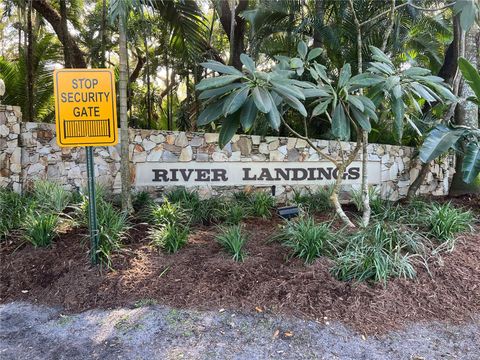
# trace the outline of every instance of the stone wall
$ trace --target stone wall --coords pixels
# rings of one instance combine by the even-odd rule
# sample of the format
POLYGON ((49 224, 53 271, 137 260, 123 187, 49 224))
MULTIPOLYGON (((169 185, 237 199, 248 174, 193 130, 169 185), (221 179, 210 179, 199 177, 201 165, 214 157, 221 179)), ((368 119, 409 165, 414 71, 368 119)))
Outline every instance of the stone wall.
MULTIPOLYGON (((206 133, 191 133, 130 129, 130 159, 132 163, 132 184, 135 184, 135 164, 147 162, 265 162, 272 161, 299 162, 320 161, 318 154, 303 140, 293 138, 235 135, 231 142, 222 150, 218 145, 218 134, 206 133)), ((22 123, 19 109, 12 107, 4 107, 0 114, 1 174, 0 185, 12 187, 19 192, 35 179, 48 179, 58 181, 70 190, 82 188, 86 182, 86 161, 84 148, 60 148, 56 142, 54 124, 36 123, 22 123)), ((415 150, 409 147, 375 144, 369 144, 369 161, 380 161, 382 174, 380 188, 383 196, 395 200, 406 195, 410 182, 414 180, 419 170, 419 162, 411 160, 415 150)), ((105 184, 116 192, 120 191, 120 145, 109 147, 94 147, 96 180, 105 184)), ((447 157, 433 164, 432 169, 420 190, 422 194, 447 195, 454 169, 452 157, 447 157)), ((355 145, 354 143, 317 140, 316 145, 332 156, 340 156, 340 147, 348 153, 355 145)), ((201 187, 202 196, 208 196, 233 189, 225 187, 201 187)), ((275 193, 283 198, 293 197, 292 186, 278 186, 275 193)), ((136 189, 154 192, 162 192, 163 188, 136 189)))

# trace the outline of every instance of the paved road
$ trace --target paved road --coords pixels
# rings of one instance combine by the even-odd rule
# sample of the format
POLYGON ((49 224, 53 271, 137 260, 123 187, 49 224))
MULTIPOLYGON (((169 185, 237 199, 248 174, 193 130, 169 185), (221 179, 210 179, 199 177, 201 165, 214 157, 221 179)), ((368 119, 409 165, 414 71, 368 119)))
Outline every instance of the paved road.
POLYGON ((229 311, 207 312, 180 310, 144 303, 133 309, 94 310, 72 315, 63 315, 60 310, 18 302, 0 305, 0 359, 150 359, 296 359, 467 359, 480 359, 480 317, 471 323, 458 326, 436 323, 416 325, 399 332, 394 332, 378 337, 365 337, 354 333, 340 324, 320 323, 291 318, 284 318, 262 313, 247 315, 229 311))

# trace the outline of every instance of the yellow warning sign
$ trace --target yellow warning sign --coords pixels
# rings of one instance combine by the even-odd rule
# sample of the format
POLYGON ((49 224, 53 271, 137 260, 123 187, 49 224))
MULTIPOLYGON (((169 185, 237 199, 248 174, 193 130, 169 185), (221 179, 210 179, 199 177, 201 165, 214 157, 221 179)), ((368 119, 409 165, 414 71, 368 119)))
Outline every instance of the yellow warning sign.
POLYGON ((115 83, 113 70, 109 69, 62 69, 54 71, 54 86, 56 121, 57 142, 61 147, 76 146, 110 146, 118 143, 116 109, 115 83))

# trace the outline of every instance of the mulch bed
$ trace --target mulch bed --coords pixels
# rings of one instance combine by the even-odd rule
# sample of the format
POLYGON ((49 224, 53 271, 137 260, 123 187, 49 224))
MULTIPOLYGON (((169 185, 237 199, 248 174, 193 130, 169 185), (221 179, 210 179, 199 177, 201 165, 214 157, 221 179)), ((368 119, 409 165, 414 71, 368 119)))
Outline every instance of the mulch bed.
MULTIPOLYGON (((405 326, 412 322, 435 320, 458 322, 467 321, 480 314, 480 231, 461 236, 453 252, 443 254, 441 260, 429 263, 429 272, 418 266, 418 277, 413 280, 393 279, 387 285, 344 282, 334 279, 329 272, 331 261, 323 257, 307 267, 299 259, 289 259, 288 250, 270 239, 282 220, 251 219, 244 223, 249 234, 248 255, 244 263, 237 263, 230 259, 215 241, 216 227, 198 227, 192 232, 188 245, 176 254, 166 255, 150 247, 146 235, 147 225, 136 225, 131 232, 131 237, 124 251, 113 256, 114 271, 100 271, 89 266, 87 255, 88 243, 85 238, 85 229, 76 229, 64 235, 49 249, 36 249, 27 245, 15 250, 15 244, 3 245, 0 251, 0 303, 21 300, 62 307, 70 313, 93 308, 107 308, 130 306, 139 300, 153 299, 162 304, 178 308, 221 309, 270 312, 316 319, 321 322, 330 321, 342 321, 361 333, 374 334, 405 326)), ((479 198, 473 199, 472 208, 478 207, 479 198)), ((466 199, 455 200, 465 206, 466 199)))

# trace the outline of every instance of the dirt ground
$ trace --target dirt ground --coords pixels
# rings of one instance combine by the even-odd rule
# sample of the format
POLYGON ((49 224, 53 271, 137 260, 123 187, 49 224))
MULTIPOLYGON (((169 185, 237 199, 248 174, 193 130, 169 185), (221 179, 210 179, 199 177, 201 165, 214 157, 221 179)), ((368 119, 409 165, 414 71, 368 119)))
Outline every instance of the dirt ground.
MULTIPOLYGON (((128 308, 139 302, 153 302, 179 309, 212 310, 224 309, 249 313, 294 316, 310 320, 340 322, 361 334, 379 334, 406 327, 418 322, 447 321, 454 324, 471 321, 480 311, 480 231, 461 236, 453 252, 444 254, 440 260, 433 260, 428 263, 428 272, 423 266, 417 266, 418 276, 413 280, 392 279, 386 286, 337 281, 329 272, 331 261, 323 257, 307 267, 299 259, 288 259, 288 250, 270 239, 282 221, 251 219, 244 224, 250 238, 247 244, 247 257, 244 263, 237 263, 230 259, 215 241, 216 227, 200 227, 193 231, 187 246, 174 255, 163 254, 149 246, 146 236, 147 225, 137 225, 133 228, 129 242, 123 251, 113 257, 114 271, 101 271, 91 268, 87 260, 88 243, 85 238, 85 229, 77 229, 56 240, 53 246, 47 249, 35 249, 28 245, 18 248, 16 243, 2 246, 0 253, 0 303, 19 301, 60 307, 65 313, 74 313, 92 309, 128 308)), ((478 199, 469 200, 464 198, 458 202, 475 209, 478 199)))
POLYGON ((405 329, 376 336, 363 336, 355 333, 339 323, 326 321, 318 322, 262 313, 248 314, 235 311, 208 311, 178 310, 159 305, 141 306, 135 309, 91 310, 73 315, 66 315, 57 309, 18 302, 0 305, 0 358, 5 360, 68 359, 155 359, 168 360, 173 359, 219 360, 236 359, 241 360, 272 359, 334 359, 403 360, 448 359, 477 360, 480 353, 480 318, 461 325, 451 325, 439 322, 410 326, 405 329))

